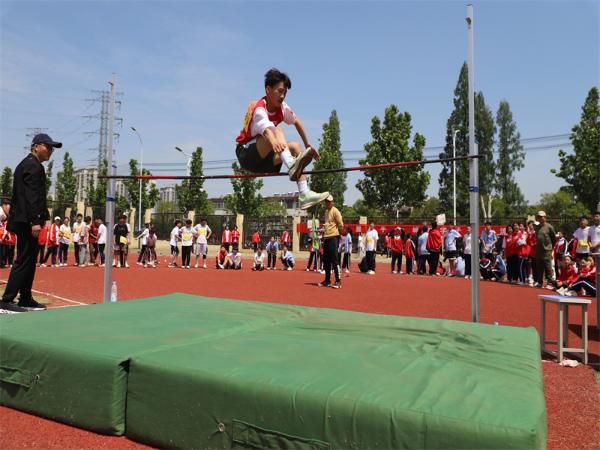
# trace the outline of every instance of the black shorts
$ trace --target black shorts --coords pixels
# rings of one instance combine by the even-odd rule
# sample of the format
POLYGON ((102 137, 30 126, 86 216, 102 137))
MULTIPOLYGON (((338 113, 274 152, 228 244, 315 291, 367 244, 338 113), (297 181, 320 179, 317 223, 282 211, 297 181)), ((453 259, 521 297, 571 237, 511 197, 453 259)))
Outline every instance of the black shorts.
POLYGON ((456 259, 458 255, 458 252, 456 251, 446 251, 445 254, 445 258, 450 259, 456 259))
POLYGON ((171 245, 171 255, 178 255, 179 253, 179 248, 176 246, 171 245))
POLYGON ((258 151, 256 143, 252 143, 244 145, 239 144, 236 148, 236 154, 241 167, 249 172, 258 173, 279 173, 281 169, 282 164, 275 165, 273 161, 275 154, 272 150, 265 158, 262 159, 258 151))

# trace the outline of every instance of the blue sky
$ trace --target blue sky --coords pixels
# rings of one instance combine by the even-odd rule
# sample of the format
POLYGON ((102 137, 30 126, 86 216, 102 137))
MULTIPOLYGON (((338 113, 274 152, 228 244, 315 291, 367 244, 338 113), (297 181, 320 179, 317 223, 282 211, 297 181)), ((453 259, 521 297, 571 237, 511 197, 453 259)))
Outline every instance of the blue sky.
MULTIPOLYGON (((278 67, 291 75, 293 86, 286 99, 307 126, 312 143, 318 145, 322 124, 336 108, 341 122, 342 150, 361 150, 370 137, 370 118, 383 115, 385 107, 393 103, 412 114, 413 130, 425 135, 427 148, 443 145, 456 81, 467 52, 466 2, 390 2, 306 1, 230 2, 0 1, 0 166, 15 166, 24 155, 27 128, 44 127, 53 138, 63 141, 78 166, 90 165, 99 139, 83 132, 98 130, 99 120, 79 117, 98 113, 100 105, 84 101, 93 97, 92 90, 107 89, 112 72, 116 72, 124 122, 115 148, 121 174, 129 158, 139 158, 139 142, 129 127, 136 127, 144 140, 144 161, 154 163, 180 163, 170 173, 185 174, 185 159, 173 149, 175 145, 189 151, 202 145, 207 161, 235 159, 234 144, 247 104, 263 94, 263 74, 269 67, 278 67)), ((599 84, 599 3, 594 1, 475 1, 475 82, 494 114, 503 98, 509 101, 522 138, 567 134, 580 117, 581 107, 590 88, 599 84)), ((537 201, 541 193, 556 191, 562 182, 548 171, 558 165, 558 149, 568 138, 527 143, 526 167, 515 175, 528 201, 537 201)), ((286 179, 266 179, 262 194, 295 190, 286 179)), ((229 181, 215 181, 205 186, 211 197, 230 192, 229 181)), ((348 176, 347 204, 361 196, 354 186, 360 174, 348 176)), ((427 194, 438 195, 438 169, 429 164, 432 180, 427 194)), ((356 165, 358 154, 347 154, 346 165, 356 165)), ((206 174, 229 173, 230 168, 207 170, 206 174)), ((291 139, 298 139, 293 127, 286 128, 291 139)), ((437 156, 438 148, 426 151, 427 157, 437 156)), ((230 164, 210 163, 206 167, 222 167, 230 164)), ((54 154, 60 166, 62 152, 54 154)))

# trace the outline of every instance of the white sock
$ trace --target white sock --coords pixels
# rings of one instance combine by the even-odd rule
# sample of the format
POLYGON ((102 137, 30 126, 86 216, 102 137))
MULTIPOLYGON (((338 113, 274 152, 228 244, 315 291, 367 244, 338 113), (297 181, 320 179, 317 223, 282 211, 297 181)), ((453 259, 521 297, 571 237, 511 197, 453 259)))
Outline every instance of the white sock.
POLYGON ((280 154, 282 161, 286 166, 288 168, 290 167, 294 160, 294 158, 291 153, 289 149, 286 148, 283 152, 280 153, 280 154))
POLYGON ((297 181, 297 184, 300 195, 309 191, 308 184, 306 179, 301 180, 297 181))

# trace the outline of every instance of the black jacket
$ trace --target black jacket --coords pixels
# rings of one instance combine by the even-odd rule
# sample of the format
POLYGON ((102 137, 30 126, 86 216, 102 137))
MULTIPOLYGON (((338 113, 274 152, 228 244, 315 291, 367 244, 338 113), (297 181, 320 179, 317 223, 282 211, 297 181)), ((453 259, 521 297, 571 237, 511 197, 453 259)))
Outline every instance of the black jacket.
POLYGON ((14 231, 13 224, 24 223, 32 225, 39 225, 43 226, 45 222, 49 217, 46 200, 46 175, 44 167, 31 152, 16 168, 13 177, 13 190, 11 207, 8 219, 8 229, 14 231))

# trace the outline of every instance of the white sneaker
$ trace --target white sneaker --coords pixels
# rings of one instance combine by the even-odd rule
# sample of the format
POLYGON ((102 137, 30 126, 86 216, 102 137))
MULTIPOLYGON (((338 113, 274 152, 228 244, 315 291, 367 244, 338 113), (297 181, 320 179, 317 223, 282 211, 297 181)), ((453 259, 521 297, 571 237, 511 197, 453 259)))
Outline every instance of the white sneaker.
POLYGON ((207 267, 207 265, 205 264, 203 264, 203 269, 206 269, 207 267))
POLYGON ((369 275, 373 275, 376 273, 374 271, 370 270, 367 272, 369 275))
POLYGON ((46 264, 44 263, 39 266, 41 267, 46 267, 46 264))
POLYGON ((146 265, 140 262, 138 262, 135 264, 142 266, 146 267, 144 266, 146 265))
POLYGON ((199 266, 197 262, 194 267, 194 268, 198 269, 196 268, 199 268, 199 266))
POLYGON ((117 264, 116 268, 117 266, 117 268, 121 268, 121 264, 119 264, 121 263, 117 264))
POLYGON ((129 266, 127 262, 125 264, 125 268, 129 268, 129 266))
POLYGON ((545 288, 545 289, 550 290, 555 290, 555 287, 553 285, 547 284, 545 288))
POLYGON ((392 271, 392 274, 397 274, 397 272, 396 271, 392 271))
POLYGON ((345 269, 344 271, 345 273, 349 273, 350 272, 349 269, 345 269))
POLYGON ((308 268, 305 270, 308 272, 311 270, 308 268))
POLYGON ((565 296, 574 297, 576 297, 578 295, 576 291, 570 290, 569 290, 565 292, 565 296))
POLYGON ((105 267, 105 264, 100 264, 99 268, 100 267, 105 267))
POLYGON ((270 266, 269 268, 268 266, 267 270, 271 270, 270 266))
POLYGON ((290 267, 289 267, 285 270, 290 271, 294 270, 290 267))

